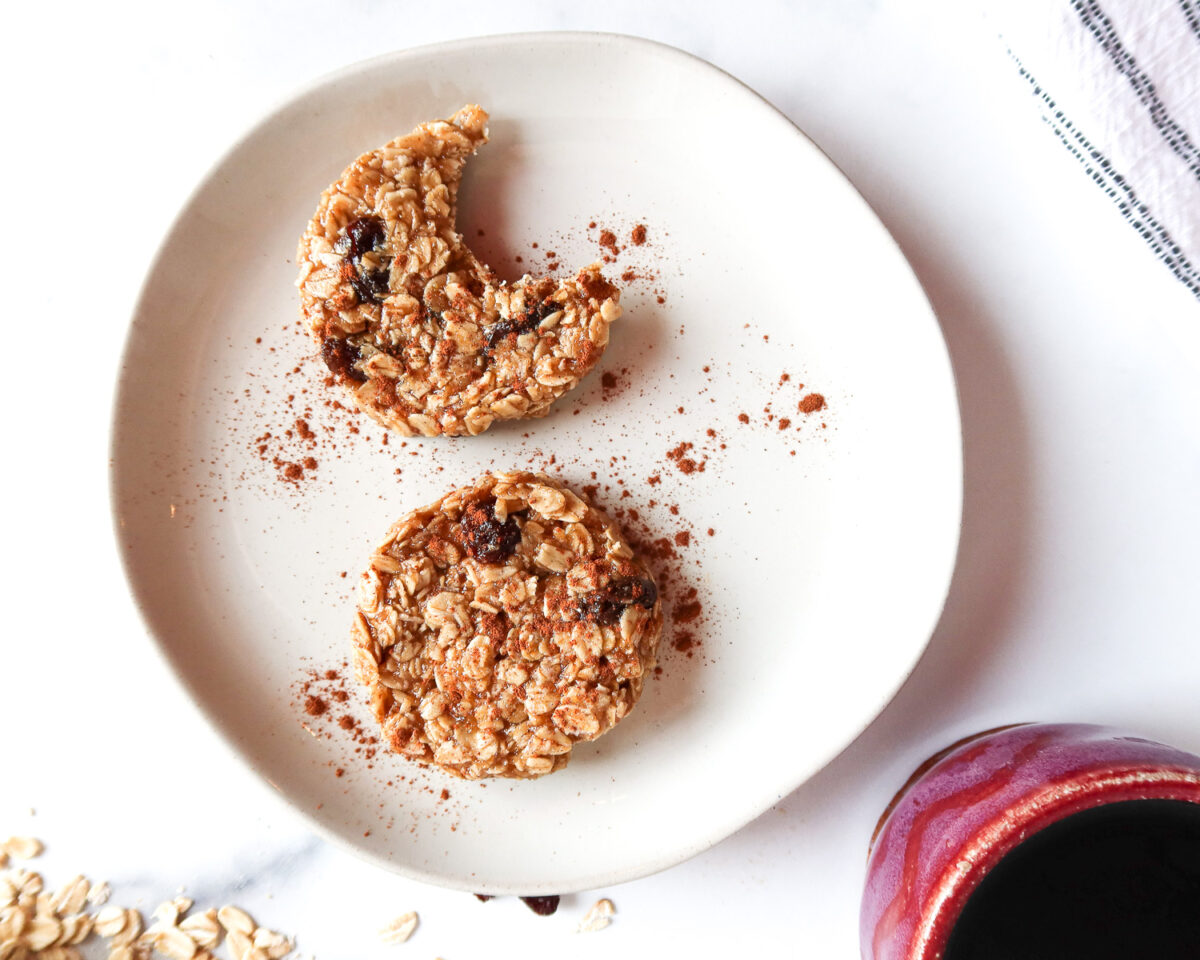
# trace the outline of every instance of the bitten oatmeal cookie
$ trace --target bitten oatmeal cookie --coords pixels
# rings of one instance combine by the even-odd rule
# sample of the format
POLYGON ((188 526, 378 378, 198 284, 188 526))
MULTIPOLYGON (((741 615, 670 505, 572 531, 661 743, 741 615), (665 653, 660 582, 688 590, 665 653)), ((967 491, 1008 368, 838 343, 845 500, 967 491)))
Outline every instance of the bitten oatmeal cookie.
POLYGON ((574 743, 599 737, 632 709, 655 662, 663 615, 654 579, 627 544, 618 528, 602 513, 546 476, 515 472, 490 475, 408 515, 391 528, 361 578, 354 637, 356 674, 370 689, 371 706, 392 749, 465 778, 542 776, 565 766, 574 743))
POLYGON ((332 376, 346 388, 357 407, 379 422, 406 435, 477 435, 497 420, 540 416, 594 367, 608 343, 610 324, 620 316, 619 293, 593 263, 568 280, 524 277, 513 285, 502 282, 472 254, 456 229, 456 197, 465 161, 487 138, 487 113, 477 106, 466 106, 447 120, 427 123, 354 161, 325 193, 298 246, 302 312, 332 376))

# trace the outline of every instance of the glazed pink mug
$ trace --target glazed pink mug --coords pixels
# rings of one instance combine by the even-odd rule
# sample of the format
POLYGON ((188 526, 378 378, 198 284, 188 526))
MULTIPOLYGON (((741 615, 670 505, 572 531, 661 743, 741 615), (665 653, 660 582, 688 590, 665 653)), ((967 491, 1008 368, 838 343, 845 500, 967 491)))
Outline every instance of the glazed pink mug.
MULTIPOLYGON (((1200 757, 1110 728, 1081 724, 1022 724, 989 731, 955 743, 920 766, 883 814, 871 843, 860 920, 861 953, 864 960, 941 960, 970 897, 1000 862, 1026 839, 1061 821, 1078 813, 1129 800, 1172 800, 1200 804, 1200 757)), ((1026 922, 1022 916, 1012 916, 1011 924, 1026 922)), ((1194 944, 1196 957, 1200 957, 1200 944, 1194 944)))

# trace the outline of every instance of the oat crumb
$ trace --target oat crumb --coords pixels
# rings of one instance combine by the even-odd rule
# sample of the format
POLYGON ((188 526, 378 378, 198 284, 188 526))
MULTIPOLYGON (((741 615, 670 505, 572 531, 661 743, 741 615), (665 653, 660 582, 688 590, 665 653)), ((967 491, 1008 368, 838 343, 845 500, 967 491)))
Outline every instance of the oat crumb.
POLYGON ((610 925, 612 916, 616 913, 614 905, 611 900, 605 898, 597 901, 587 912, 577 928, 578 933, 597 932, 610 925))
POLYGON ((19 860, 26 860, 38 857, 43 851, 43 845, 38 839, 31 837, 14 836, 7 839, 0 847, 7 855, 19 860))
POLYGON ((379 931, 379 939, 386 945, 398 945, 407 941, 416 929, 419 922, 419 918, 417 912, 408 912, 397 917, 379 931))

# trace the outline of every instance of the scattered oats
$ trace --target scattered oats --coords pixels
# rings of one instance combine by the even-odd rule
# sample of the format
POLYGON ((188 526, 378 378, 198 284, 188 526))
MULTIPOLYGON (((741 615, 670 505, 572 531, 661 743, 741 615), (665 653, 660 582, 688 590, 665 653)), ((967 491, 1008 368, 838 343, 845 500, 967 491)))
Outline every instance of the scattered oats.
POLYGON ((99 935, 108 938, 114 937, 123 931, 127 922, 126 910, 117 906, 109 906, 101 910, 94 918, 93 930, 99 935))
POLYGON ((218 920, 228 933, 236 932, 249 937, 255 929, 255 923, 247 913, 232 905, 227 905, 220 908, 217 912, 218 920))
POLYGON ((0 868, 6 867, 8 862, 8 855, 6 850, 0 848, 0 868))
POLYGON ((29 924, 24 934, 25 944, 35 953, 53 945, 57 942, 62 934, 62 924, 56 917, 45 915, 36 915, 29 924))
POLYGON ((168 926, 174 926, 178 923, 180 911, 178 905, 175 901, 166 901, 157 906, 151 915, 154 919, 168 926))
POLYGON ((16 940, 28 922, 28 916, 15 905, 0 908, 0 943, 10 940, 16 940))
POLYGON ((151 931, 148 935, 155 950, 173 960, 192 960, 197 950, 197 945, 187 932, 175 926, 163 926, 151 931))
POLYGON ((79 875, 71 891, 58 912, 62 914, 80 914, 85 910, 91 885, 84 877, 79 875))
POLYGON ((31 899, 41 892, 43 888, 43 880, 40 874, 22 870, 18 870, 9 875, 17 889, 19 900, 31 899))
MULTIPOLYGON (((184 917, 195 906, 191 898, 181 895, 160 904, 153 912, 154 924, 143 934, 143 919, 139 910, 104 905, 112 893, 107 882, 93 885, 80 874, 52 893, 45 892, 41 874, 20 868, 0 873, 0 960, 83 960, 75 945, 86 942, 92 934, 108 939, 107 960, 150 960, 153 953, 171 960, 218 960, 211 951, 220 945, 224 926, 231 960, 282 960, 292 952, 293 942, 283 934, 256 926, 249 915, 232 904, 184 917), (88 905, 98 908, 94 915, 84 911, 88 905)), ((39 855, 43 846, 33 838, 13 837, 0 844, 5 857, 26 859, 39 855)))
POLYGON ((139 937, 143 928, 143 922, 140 912, 132 908, 124 910, 126 921, 120 932, 111 939, 113 947, 130 945, 139 937))
POLYGON ((253 944, 255 948, 263 952, 269 960, 279 960, 291 951, 293 945, 289 939, 274 931, 260 927, 255 930, 253 937, 253 944))
POLYGON ((38 895, 34 898, 34 909, 36 914, 47 915, 53 915, 55 912, 51 906, 51 897, 47 894, 43 893, 38 895))
POLYGON ((217 945, 222 934, 215 909, 209 909, 201 913, 193 915, 180 922, 179 927, 186 932, 200 948, 211 949, 217 945))
POLYGON ((75 945, 83 942, 91 934, 94 924, 93 919, 89 914, 76 913, 62 917, 63 933, 60 939, 60 943, 66 945, 75 945))
POLYGON ((32 837, 10 837, 2 846, 4 851, 15 859, 26 860, 39 856, 43 850, 43 846, 40 841, 32 837))
POLYGON ((605 898, 599 900, 588 910, 576 931, 582 933, 596 932, 605 928, 611 923, 611 919, 615 912, 615 907, 611 900, 605 898))
POLYGON ((68 946, 53 946, 37 954, 38 960, 81 960, 81 956, 79 952, 68 946))
POLYGON ((380 940, 387 945, 397 945, 406 942, 417 928, 419 920, 417 912, 408 912, 396 918, 379 931, 380 940))
POLYGON ((51 913, 59 914, 75 914, 80 912, 85 904, 90 885, 83 875, 78 875, 53 894, 50 900, 51 913))
POLYGON ((253 948, 252 942, 249 936, 241 931, 227 927, 226 944, 233 960, 244 960, 253 948))

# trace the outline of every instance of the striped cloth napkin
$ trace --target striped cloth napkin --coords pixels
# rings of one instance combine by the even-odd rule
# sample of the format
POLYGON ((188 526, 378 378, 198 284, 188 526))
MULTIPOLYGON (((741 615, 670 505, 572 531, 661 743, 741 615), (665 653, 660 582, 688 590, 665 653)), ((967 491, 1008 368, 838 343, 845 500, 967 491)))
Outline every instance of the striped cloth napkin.
POLYGON ((996 0, 987 6, 988 21, 999 33, 1053 133, 1166 266, 1200 298, 1200 0, 996 0))

